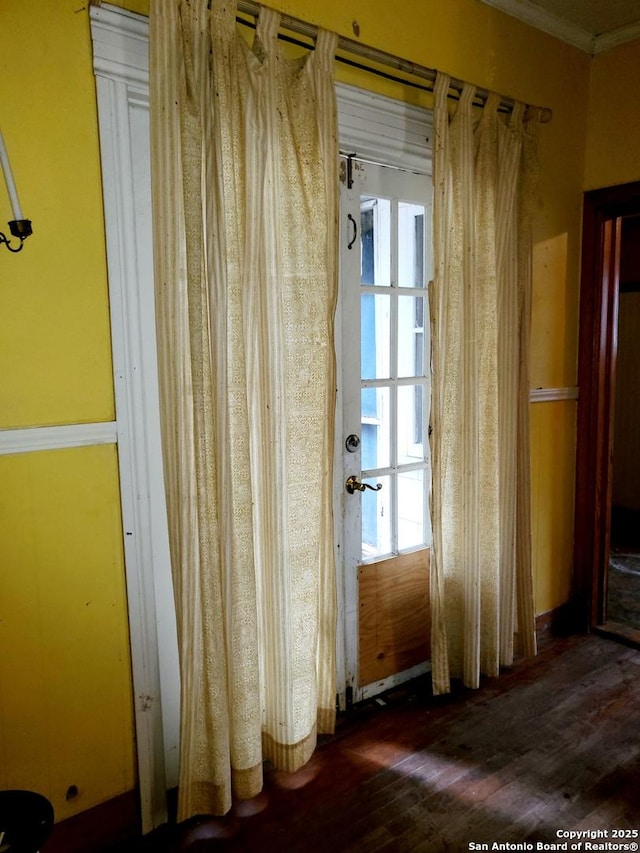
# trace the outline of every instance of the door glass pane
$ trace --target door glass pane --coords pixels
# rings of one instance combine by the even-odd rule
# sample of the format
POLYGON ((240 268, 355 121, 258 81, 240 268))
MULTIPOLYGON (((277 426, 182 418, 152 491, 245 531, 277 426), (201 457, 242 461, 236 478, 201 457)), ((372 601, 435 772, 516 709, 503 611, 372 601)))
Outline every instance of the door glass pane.
POLYGON ((361 394, 361 468, 365 470, 388 467, 390 463, 390 390, 387 386, 382 388, 363 388, 361 394))
POLYGON ((423 403, 424 387, 419 385, 398 386, 397 393, 398 404, 397 409, 397 455, 398 465, 409 464, 424 460, 424 442, 423 403))
POLYGON ((425 543, 424 526, 424 470, 410 471, 397 474, 398 492, 398 549, 403 550, 420 546, 425 543))
POLYGON ((364 292, 361 296, 361 379, 385 379, 390 377, 390 315, 391 307, 389 295, 380 295, 364 292))
POLYGON ((366 285, 374 285, 389 286, 391 282, 391 203, 388 199, 363 196, 361 200, 361 221, 360 225, 361 247, 361 284, 366 285))
POLYGON ((366 559, 391 553, 391 510, 390 477, 386 476, 373 479, 363 479, 362 483, 367 483, 374 487, 378 484, 383 484, 380 491, 372 491, 368 489, 361 493, 362 497, 362 558, 366 559))
POLYGON ((424 236, 425 224, 425 206, 402 202, 398 202, 398 286, 403 287, 425 287, 425 264, 424 260, 425 242, 424 236))
POLYGON ((398 300, 398 377, 424 376, 425 365, 424 342, 425 297, 399 295, 398 300))

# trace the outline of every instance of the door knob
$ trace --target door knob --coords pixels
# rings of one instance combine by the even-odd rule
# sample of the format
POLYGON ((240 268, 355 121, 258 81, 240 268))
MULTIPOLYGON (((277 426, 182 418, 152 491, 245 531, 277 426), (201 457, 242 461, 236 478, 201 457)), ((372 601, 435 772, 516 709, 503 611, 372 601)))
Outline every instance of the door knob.
POLYGON ((373 491, 379 491, 382 487, 382 483, 378 483, 374 486, 360 482, 355 474, 347 478, 345 485, 346 491, 350 494, 354 494, 356 490, 362 492, 366 489, 369 489, 373 491))

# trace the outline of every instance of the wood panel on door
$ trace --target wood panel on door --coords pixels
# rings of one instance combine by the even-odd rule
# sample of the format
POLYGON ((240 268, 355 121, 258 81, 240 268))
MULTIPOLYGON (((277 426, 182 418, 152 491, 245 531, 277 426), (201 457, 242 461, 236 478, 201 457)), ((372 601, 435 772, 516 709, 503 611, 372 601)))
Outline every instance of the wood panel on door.
POLYGON ((359 566, 359 685, 363 686, 386 678, 394 674, 411 668, 430 658, 430 619, 429 586, 430 549, 422 549, 417 551, 359 566))

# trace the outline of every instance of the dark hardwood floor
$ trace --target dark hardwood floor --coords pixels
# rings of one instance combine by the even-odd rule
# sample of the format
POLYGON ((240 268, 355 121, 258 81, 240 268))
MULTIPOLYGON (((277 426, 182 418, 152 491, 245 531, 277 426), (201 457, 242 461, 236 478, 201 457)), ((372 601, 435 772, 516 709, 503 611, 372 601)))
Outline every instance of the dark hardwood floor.
POLYGON ((427 678, 386 696, 384 703, 372 701, 342 717, 335 735, 324 739, 309 765, 294 775, 268 772, 263 794, 251 802, 238 803, 226 818, 204 818, 179 826, 165 826, 146 838, 118 848, 111 853, 230 851, 261 851, 366 853, 468 851, 471 843, 524 842, 564 842, 558 831, 607 830, 611 842, 613 830, 640 830, 640 652, 598 635, 549 639, 536 659, 520 662, 499 679, 487 680, 479 691, 458 690, 450 697, 433 699, 427 678))

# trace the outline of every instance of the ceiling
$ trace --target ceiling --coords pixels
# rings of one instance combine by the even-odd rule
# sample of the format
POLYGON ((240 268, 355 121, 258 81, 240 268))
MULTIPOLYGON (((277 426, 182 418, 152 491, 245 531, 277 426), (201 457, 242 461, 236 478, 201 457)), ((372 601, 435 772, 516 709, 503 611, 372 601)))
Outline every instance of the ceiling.
POLYGON ((551 34, 591 54, 599 53, 617 45, 640 37, 640 0, 482 0, 508 13, 539 29, 551 34))

